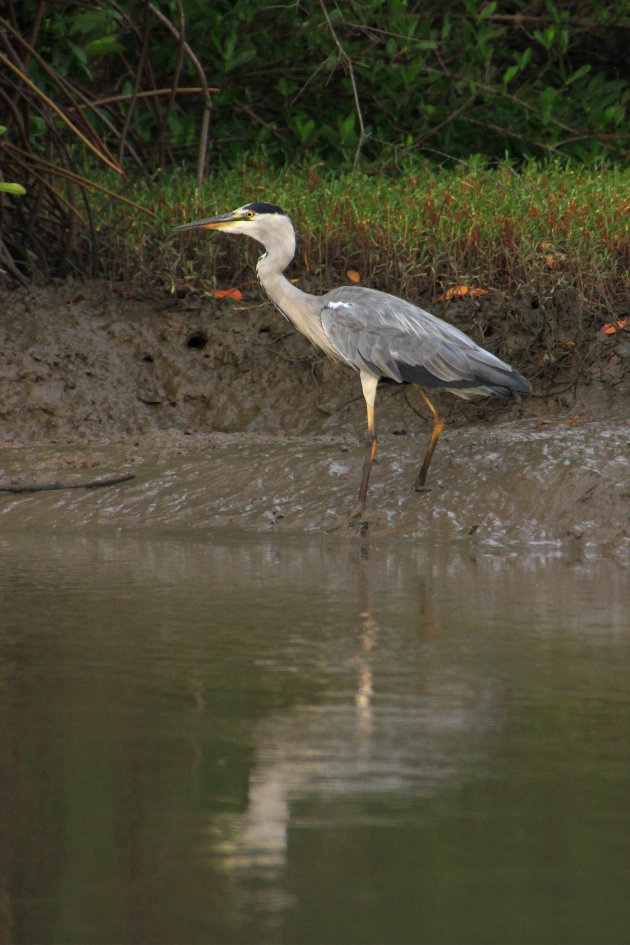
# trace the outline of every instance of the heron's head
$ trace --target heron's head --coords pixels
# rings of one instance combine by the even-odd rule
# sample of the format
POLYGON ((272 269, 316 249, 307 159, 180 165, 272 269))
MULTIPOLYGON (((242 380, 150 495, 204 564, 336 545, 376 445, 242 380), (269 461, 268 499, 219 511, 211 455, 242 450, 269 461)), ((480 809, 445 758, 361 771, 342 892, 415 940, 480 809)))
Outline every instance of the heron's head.
POLYGON ((242 234, 247 235, 266 245, 281 236, 287 229, 287 225, 292 230, 292 225, 288 216, 277 206, 263 202, 254 202, 225 214, 214 217, 185 224, 174 228, 175 232, 185 232, 199 229, 220 230, 236 234, 242 234))

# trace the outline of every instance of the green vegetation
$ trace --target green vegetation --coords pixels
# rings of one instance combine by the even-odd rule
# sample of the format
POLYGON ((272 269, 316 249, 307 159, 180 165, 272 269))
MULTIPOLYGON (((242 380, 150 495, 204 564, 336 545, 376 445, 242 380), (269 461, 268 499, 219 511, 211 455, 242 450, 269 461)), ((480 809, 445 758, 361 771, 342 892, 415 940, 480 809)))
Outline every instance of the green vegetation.
POLYGON ((626 0, 516 3, 455 0, 443 5, 405 0, 324 0, 307 4, 275 4, 265 0, 168 0, 122 4, 109 0, 8 0, 6 16, 0 18, 6 91, 19 93, 17 109, 32 149, 54 139, 50 101, 57 106, 56 118, 73 122, 96 151, 114 161, 151 170, 185 160, 196 161, 206 105, 213 107, 208 157, 211 164, 232 163, 263 149, 274 163, 315 156, 333 166, 394 162, 409 154, 466 158, 476 153, 501 161, 508 150, 513 159, 568 157, 582 161, 629 158, 630 142, 627 120, 630 92, 627 50, 630 37, 630 8, 626 0))
POLYGON ((572 295, 598 318, 616 310, 630 290, 630 169, 604 168, 592 171, 580 166, 531 163, 517 171, 505 165, 490 170, 462 162, 449 171, 426 164, 411 165, 394 177, 331 172, 321 167, 278 169, 253 161, 231 171, 219 172, 207 180, 199 196, 192 175, 173 173, 155 190, 138 183, 130 196, 157 214, 159 221, 149 220, 130 205, 122 206, 102 198, 96 212, 104 243, 112 247, 109 274, 178 286, 192 277, 212 288, 251 282, 259 246, 216 234, 173 238, 172 225, 231 209, 248 200, 265 199, 281 205, 293 217, 298 235, 298 254, 292 275, 306 279, 320 291, 350 268, 357 270, 364 284, 413 297, 435 297, 458 285, 512 295, 520 290, 544 300, 561 291, 572 295))
POLYGON ((565 156, 581 160, 628 155, 626 116, 630 97, 626 55, 630 28, 630 10, 625 0, 606 3, 514 3, 462 0, 441 4, 388 0, 272 6, 265 0, 224 0, 211 6, 199 3, 190 6, 190 26, 197 36, 206 29, 212 38, 211 71, 219 129, 217 148, 232 158, 263 145, 272 155, 294 160, 296 154, 314 155, 336 165, 353 163, 361 146, 361 160, 391 161, 410 153, 464 157, 476 153, 502 160, 507 149, 514 158, 565 156), (278 66, 278 41, 281 36, 281 67, 278 66))
POLYGON ((630 73, 627 54, 630 20, 628 2, 507 2, 427 4, 403 0, 324 0, 309 4, 272 4, 267 0, 136 0, 125 5, 109 0, 8 0, 0 17, 0 96, 6 133, 0 137, 0 179, 26 191, 0 193, 0 263, 15 277, 103 274, 180 288, 200 277, 206 287, 248 284, 257 248, 221 238, 173 239, 171 224, 264 197, 282 205, 294 216, 300 242, 293 275, 320 289, 355 269, 363 283, 429 302, 460 285, 512 301, 520 295, 547 312, 568 299, 577 331, 587 319, 599 322, 628 310, 630 249, 628 184, 630 73))

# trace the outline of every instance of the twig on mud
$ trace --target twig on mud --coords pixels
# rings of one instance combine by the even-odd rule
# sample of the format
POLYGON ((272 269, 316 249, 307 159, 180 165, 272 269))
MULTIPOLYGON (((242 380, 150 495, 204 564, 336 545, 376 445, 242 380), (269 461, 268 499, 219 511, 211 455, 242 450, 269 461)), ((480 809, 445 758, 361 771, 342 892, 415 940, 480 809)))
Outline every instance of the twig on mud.
MULTIPOLYGON (((307 363, 314 359, 312 354, 295 357, 287 354, 281 350, 273 347, 275 341, 270 345, 267 346, 266 350, 284 360, 291 363, 307 363)), ((276 339, 280 341, 284 339, 276 339)))
POLYGON ((550 397, 555 397, 569 390, 573 389, 574 393, 579 383, 587 376, 586 369, 587 365, 591 362, 592 356, 599 343, 597 340, 591 344, 581 358, 569 381, 556 389, 552 390, 548 388, 538 391, 533 391, 527 396, 532 397, 537 397, 545 400, 550 397))
MULTIPOLYGON (((346 401, 340 405, 328 411, 328 416, 333 417, 339 414, 343 411, 350 406, 355 403, 363 400, 362 394, 360 394, 346 401)), ((318 404, 318 409, 322 410, 322 409, 318 404)))
POLYGON ((405 401, 410 410, 420 418, 425 421, 429 419, 422 411, 413 406, 409 399, 409 396, 407 386, 403 387, 403 393, 405 401))
POLYGON ((91 480, 86 482, 66 483, 57 482, 41 484, 0 484, 0 493, 22 494, 46 491, 52 491, 84 488, 89 489, 111 486, 134 479, 136 474, 123 474, 101 479, 91 480))

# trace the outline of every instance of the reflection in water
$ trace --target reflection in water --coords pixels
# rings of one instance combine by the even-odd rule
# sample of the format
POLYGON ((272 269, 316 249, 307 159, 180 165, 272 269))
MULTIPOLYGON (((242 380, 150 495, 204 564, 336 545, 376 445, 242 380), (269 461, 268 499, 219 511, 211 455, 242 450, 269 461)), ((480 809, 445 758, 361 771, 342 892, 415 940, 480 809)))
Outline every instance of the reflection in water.
MULTIPOLYGON (((378 647, 380 626, 372 611, 367 547, 355 557, 353 573, 357 584, 356 645, 350 659, 352 666, 351 692, 343 692, 343 701, 313 706, 293 706, 258 723, 251 733, 255 754, 249 779, 247 811, 214 820, 210 834, 210 848, 226 869, 242 872, 243 878, 282 873, 286 863, 292 800, 317 797, 316 822, 327 803, 329 824, 336 819, 344 826, 375 818, 380 822, 389 815, 365 812, 365 801, 386 797, 421 797, 442 786, 446 780, 456 783, 472 766, 480 773, 479 733, 491 730, 498 722, 492 707, 491 685, 478 679, 452 679, 450 666, 444 676, 439 670, 427 673, 419 688, 375 698, 374 674, 381 656, 378 647)), ((277 906, 277 888, 269 891, 273 909, 277 906)), ((309 814, 302 810, 300 824, 309 822, 309 814)), ((418 629, 424 634, 429 629, 424 621, 418 629)))
POLYGON ((380 543, 216 536, 200 540, 53 539, 25 535, 0 541, 0 928, 6 941, 418 941, 607 939, 628 916, 624 877, 630 849, 623 839, 628 753, 628 642, 630 609, 624 573, 605 566, 569 564, 563 559, 474 553, 468 543, 435 547, 401 541, 380 543), (574 904, 583 905, 579 927, 574 904))

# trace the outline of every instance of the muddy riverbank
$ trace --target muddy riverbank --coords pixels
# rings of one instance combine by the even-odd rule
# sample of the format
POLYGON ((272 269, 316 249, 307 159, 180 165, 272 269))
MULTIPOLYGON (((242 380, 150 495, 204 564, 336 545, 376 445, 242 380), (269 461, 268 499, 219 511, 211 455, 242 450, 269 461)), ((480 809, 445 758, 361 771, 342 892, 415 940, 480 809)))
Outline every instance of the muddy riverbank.
POLYGON ((410 489, 426 445, 430 422, 419 396, 410 388, 383 387, 378 399, 379 449, 370 489, 370 506, 361 523, 349 524, 360 476, 363 449, 364 407, 356 374, 317 355, 273 309, 254 300, 239 307, 227 300, 149 296, 104 284, 67 283, 43 288, 0 290, 0 483, 77 482, 132 471, 136 479, 108 489, 0 496, 0 519, 5 529, 31 524, 45 528, 172 529, 244 528, 256 530, 303 531, 462 539, 472 542, 570 547, 575 554, 603 551, 630 561, 630 372, 624 337, 591 340, 600 350, 578 382, 564 386, 551 376, 533 381, 535 393, 519 408, 496 400, 464 403, 444 394, 438 402, 448 421, 430 471, 430 491, 417 495, 410 489))

